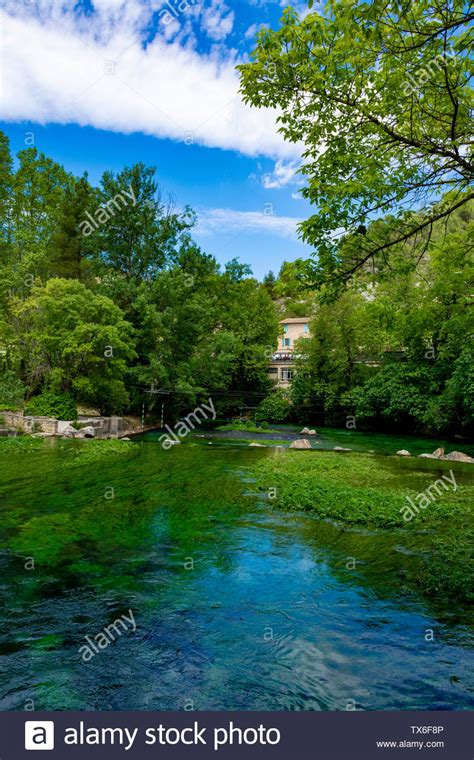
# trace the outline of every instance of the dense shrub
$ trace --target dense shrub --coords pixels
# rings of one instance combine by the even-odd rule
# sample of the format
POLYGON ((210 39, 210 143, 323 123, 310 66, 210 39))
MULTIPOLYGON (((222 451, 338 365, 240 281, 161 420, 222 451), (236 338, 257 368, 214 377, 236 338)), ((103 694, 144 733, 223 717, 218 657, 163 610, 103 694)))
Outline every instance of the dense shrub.
POLYGON ((0 408, 7 409, 16 410, 22 406, 24 397, 25 389, 23 384, 18 378, 14 372, 8 370, 3 372, 0 378, 0 408))
POLYGON ((76 404, 72 396, 65 394, 57 394, 50 392, 45 392, 30 399, 25 408, 24 413, 30 415, 51 417, 64 420, 75 420, 77 417, 77 411, 76 404))
POLYGON ((279 389, 274 391, 262 401, 257 410, 256 417, 257 421, 279 422, 283 422, 289 417, 290 409, 290 403, 284 391, 279 389))

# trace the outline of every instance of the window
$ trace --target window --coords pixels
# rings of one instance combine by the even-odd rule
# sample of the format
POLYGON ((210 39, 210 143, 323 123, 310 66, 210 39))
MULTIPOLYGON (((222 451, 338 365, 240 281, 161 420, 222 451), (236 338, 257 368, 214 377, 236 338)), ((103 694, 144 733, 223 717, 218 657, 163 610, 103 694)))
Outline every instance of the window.
POLYGON ((287 324, 285 324, 284 327, 284 333, 287 334, 289 329, 289 325, 287 324))
POLYGON ((277 374, 278 370, 276 367, 271 367, 269 368, 268 369, 268 373, 271 374, 277 374))
POLYGON ((284 338, 283 341, 283 346, 286 347, 290 347, 291 345, 291 339, 289 338, 284 338))
POLYGON ((293 374, 292 370, 288 368, 282 368, 281 370, 281 374, 280 376, 281 380, 285 380, 288 381, 292 380, 293 374))
POLYGON ((307 323, 304 323, 304 328, 303 326, 304 332, 304 333, 308 333, 309 332, 309 328, 307 323))

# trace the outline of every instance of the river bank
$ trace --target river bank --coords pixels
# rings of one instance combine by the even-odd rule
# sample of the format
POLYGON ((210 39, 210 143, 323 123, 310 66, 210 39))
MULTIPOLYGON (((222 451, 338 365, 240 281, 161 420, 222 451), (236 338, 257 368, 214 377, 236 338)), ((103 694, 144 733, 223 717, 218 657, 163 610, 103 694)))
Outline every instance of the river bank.
POLYGON ((308 511, 323 519, 336 521, 342 525, 397 530, 408 551, 421 557, 419 567, 406 580, 419 585, 427 594, 447 594, 466 602, 471 601, 474 582, 472 551, 474 543, 474 473, 470 464, 435 460, 394 458, 351 453, 344 455, 322 451, 318 453, 276 450, 274 456, 256 461, 253 470, 259 489, 266 494, 272 507, 289 511, 308 511))

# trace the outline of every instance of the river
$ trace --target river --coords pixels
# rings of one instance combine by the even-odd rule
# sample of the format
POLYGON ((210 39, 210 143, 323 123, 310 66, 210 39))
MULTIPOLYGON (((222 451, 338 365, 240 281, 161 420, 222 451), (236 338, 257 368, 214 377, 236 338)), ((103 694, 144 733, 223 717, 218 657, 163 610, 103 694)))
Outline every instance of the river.
POLYGON ((127 445, 122 452, 97 459, 87 453, 88 442, 47 441, 39 450, 3 453, 0 462, 2 632, 0 638, 1 710, 332 710, 465 709, 474 707, 467 669, 472 662, 466 616, 440 599, 431 602, 412 594, 404 594, 390 570, 396 561, 396 538, 382 531, 343 530, 312 515, 275 511, 255 488, 250 468, 256 457, 272 456, 272 449, 252 449, 229 442, 211 446, 205 438, 163 451, 153 434, 127 445), (133 613, 137 631, 127 629, 85 663, 79 648, 130 609, 133 613), (346 572, 347 557, 356 553, 367 565, 360 572, 346 572))

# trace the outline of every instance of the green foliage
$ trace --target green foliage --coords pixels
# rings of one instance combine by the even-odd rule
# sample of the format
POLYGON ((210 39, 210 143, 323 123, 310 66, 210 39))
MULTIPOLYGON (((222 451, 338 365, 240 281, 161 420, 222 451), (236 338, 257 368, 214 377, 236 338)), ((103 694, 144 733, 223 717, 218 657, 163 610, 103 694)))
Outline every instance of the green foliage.
POLYGON ((471 245, 474 228, 474 208, 472 202, 453 214, 448 224, 434 225, 430 241, 421 241, 393 249, 390 258, 391 271, 374 276, 362 271, 338 291, 328 287, 321 288, 316 298, 315 315, 310 324, 311 336, 302 349, 291 391, 296 417, 305 422, 312 418, 319 424, 345 425, 347 415, 354 415, 359 425, 424 432, 468 433, 474 429, 472 350, 470 343, 473 327, 470 305, 474 274, 471 245))
POLYGON ((208 398, 215 389, 218 414, 229 415, 248 405, 254 392, 265 392, 270 388, 266 370, 268 349, 277 339, 278 322, 268 290, 252 277, 250 267, 234 258, 222 271, 214 258, 202 252, 190 237, 195 215, 189 208, 176 212, 171 201, 164 200, 152 167, 136 164, 117 173, 105 172, 98 188, 91 187, 86 176, 74 179, 63 168, 34 149, 21 151, 14 171, 7 138, 0 133, 0 209, 3 221, 0 231, 0 358, 7 374, 0 381, 0 401, 8 405, 45 392, 70 394, 78 401, 107 413, 140 412, 145 401, 147 415, 160 414, 163 398, 145 391, 159 388, 166 393, 166 415, 170 420, 208 398))
MULTIPOLYGON (((267 492, 269 487, 275 488, 276 498, 270 502, 272 506, 289 511, 309 511, 324 519, 336 520, 348 525, 360 525, 382 529, 404 529, 397 539, 420 553, 420 543, 427 556, 428 568, 413 579, 414 585, 419 586, 428 594, 438 594, 442 591, 460 599, 468 600, 472 586, 472 566, 469 562, 469 552, 473 537, 473 511, 472 486, 458 485, 456 491, 446 491, 410 522, 404 521, 402 508, 407 504, 407 495, 413 499, 431 483, 438 475, 431 479, 426 472, 410 469, 411 487, 407 488, 398 466, 375 457, 358 454, 341 455, 333 452, 303 452, 283 450, 277 456, 258 459, 252 467, 260 490, 267 492)), ((452 463, 437 463, 438 467, 444 464, 447 473, 452 463)))
POLYGON ((22 456, 26 453, 32 452, 36 452, 44 448, 45 439, 41 438, 35 438, 24 435, 26 436, 8 437, 0 437, 0 452, 7 452, 13 454, 22 456))
POLYGON ((262 423, 258 426, 250 421, 241 420, 237 420, 237 421, 216 427, 217 431, 235 431, 254 432, 254 433, 268 430, 268 424, 262 423))
POLYGON ((50 391, 46 391, 41 394, 30 399, 26 405, 24 411, 26 415, 51 417, 56 419, 73 421, 77 418, 77 409, 73 396, 64 393, 60 394, 54 393, 50 391))
POLYGON ((239 66, 244 101, 254 106, 275 108, 281 113, 279 120, 281 134, 292 143, 301 142, 304 146, 302 174, 306 184, 301 194, 318 210, 301 225, 302 237, 317 250, 316 277, 321 281, 348 276, 374 258, 380 272, 388 248, 427 230, 436 218, 448 218, 453 211, 474 195, 468 191, 474 173, 471 144, 471 94, 472 64, 469 41, 471 16, 464 0, 443 4, 442 12, 427 0, 411 4, 380 0, 329 0, 322 11, 299 16, 293 8, 285 8, 279 29, 261 29, 251 61, 239 66), (422 218, 405 209, 417 208, 420 201, 428 206, 445 191, 457 190, 422 218), (383 214, 393 214, 394 224, 390 236, 369 221, 383 214), (341 258, 337 231, 346 230, 347 255, 341 258))
POLYGON ((258 408, 256 415, 256 419, 261 421, 265 420, 271 422, 283 422, 287 420, 290 414, 290 404, 286 392, 280 389, 275 390, 262 401, 258 408))
POLYGON ((73 182, 73 178, 67 174, 63 167, 33 148, 29 148, 18 153, 18 167, 12 178, 12 192, 7 215, 8 223, 8 253, 10 284, 18 296, 23 297, 35 278, 46 279, 49 273, 50 252, 50 243, 60 226, 65 196, 73 182))
POLYGON ((50 274, 63 278, 70 278, 82 280, 88 278, 93 257, 97 252, 97 237, 84 235, 81 229, 81 223, 88 218, 85 214, 91 214, 98 205, 98 195, 89 184, 86 175, 66 188, 60 211, 58 227, 52 238, 50 265, 50 274))
POLYGON ((106 170, 102 178, 99 196, 100 204, 105 208, 109 207, 113 216, 98 230, 101 252, 101 259, 116 273, 136 282, 143 280, 149 282, 163 269, 169 260, 175 256, 177 247, 182 239, 194 223, 194 214, 187 206, 182 213, 173 212, 171 203, 164 203, 154 176, 155 168, 140 163, 130 167, 126 167, 118 175, 106 170))
MULTIPOLYGON (((468 344, 472 331, 469 312, 473 278, 471 240, 474 229, 472 204, 466 203, 414 241, 392 245, 401 227, 396 212, 375 220, 337 244, 337 267, 356 269, 360 249, 369 239, 390 243, 377 267, 364 266, 350 281, 311 290, 312 267, 301 259, 283 264, 277 278, 270 272, 261 285, 236 257, 221 269, 214 258, 202 252, 190 236, 195 217, 188 207, 178 213, 163 198, 152 167, 136 164, 117 173, 105 172, 98 188, 91 187, 86 177, 74 178, 55 162, 33 149, 21 151, 14 168, 6 137, 0 134, 0 207, 3 221, 0 231, 0 406, 20 409, 25 398, 64 393, 105 413, 140 412, 145 402, 147 416, 174 419, 212 396, 219 417, 235 417, 243 407, 254 406, 255 392, 267 397, 258 412, 259 421, 282 421, 288 417, 289 403, 276 393, 267 373, 269 351, 276 345, 279 328, 277 314, 311 317, 311 337, 295 347, 297 371, 291 387, 291 413, 303 423, 344 424, 349 413, 365 426, 397 426, 424 431, 468 432, 474 428, 472 357, 468 344), (107 217, 96 229, 85 224, 86 213, 96 218, 99 211, 107 217)), ((381 180, 378 174, 364 197, 347 177, 336 187, 329 173, 327 220, 341 211, 345 229, 351 230, 350 217, 381 180), (356 193, 346 206, 347 193, 356 193)), ((309 14, 302 22, 306 34, 318 27, 324 40, 330 27, 336 34, 335 70, 317 73, 317 77, 342 78, 342 92, 347 85, 341 61, 344 31, 338 21, 309 14)), ((337 141, 348 142, 352 152, 364 149, 344 128, 339 139, 331 132, 330 146, 320 161, 337 163, 337 141)), ((314 70, 314 60, 300 61, 300 43, 295 37, 290 69, 301 68, 303 79, 314 70)), ((276 33, 267 32, 259 55, 277 55, 276 33)), ((332 4, 342 9, 345 20, 370 12, 357 3, 352 12, 343 2, 332 4)), ((299 24, 293 12, 285 14, 285 31, 295 35, 299 24)), ((430 210, 409 213, 411 224, 420 225, 429 217, 430 210)), ((451 208, 461 196, 453 190, 440 201, 443 208, 451 208)), ((365 182, 373 157, 354 166, 365 182)), ((347 53, 360 63, 361 50, 347 53)), ((323 122, 333 118, 329 111, 319 115, 323 122)), ((368 142, 379 139, 369 129, 368 142)), ((287 52, 278 50, 287 65, 287 52)), ((380 100, 381 113, 388 104, 380 100)), ((290 118, 299 118, 297 107, 290 118)), ((316 35, 314 49, 322 42, 316 35)))
POLYGON ((383 422, 398 425, 402 425, 404 429, 410 428, 423 419, 431 390, 429 376, 423 367, 414 367, 404 364, 389 364, 371 378, 361 387, 355 389, 352 394, 351 399, 354 405, 354 415, 361 421, 383 422))
POLYGON ((33 390, 47 389, 57 393, 71 393, 77 398, 96 403, 105 414, 112 408, 119 409, 127 405, 127 395, 123 380, 127 367, 127 361, 135 357, 131 326, 125 321, 119 308, 107 297, 93 294, 78 281, 53 278, 43 287, 33 287, 31 296, 25 300, 13 299, 11 305, 13 320, 7 335, 10 345, 10 351, 23 366, 28 383, 33 390))
POLYGON ((15 411, 22 407, 25 392, 25 388, 23 384, 16 374, 16 373, 11 370, 5 370, 0 376, 0 408, 15 411))

